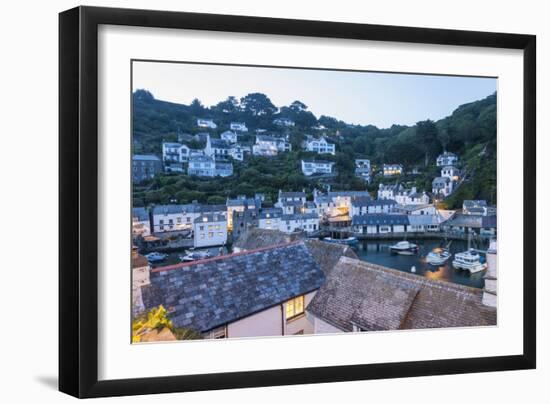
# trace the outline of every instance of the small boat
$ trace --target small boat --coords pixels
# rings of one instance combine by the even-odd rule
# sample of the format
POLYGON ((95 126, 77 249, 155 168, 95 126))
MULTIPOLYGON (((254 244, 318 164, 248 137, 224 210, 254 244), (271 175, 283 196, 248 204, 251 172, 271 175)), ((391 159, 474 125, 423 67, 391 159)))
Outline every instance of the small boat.
POLYGON ((195 251, 179 257, 181 261, 185 262, 189 262, 199 260, 210 258, 213 256, 209 251, 195 251))
POLYGON ((438 248, 427 254, 426 259, 427 262, 432 265, 441 265, 451 258, 451 253, 446 249, 442 248, 438 248))
POLYGON ((154 262, 159 262, 165 260, 167 256, 167 254, 165 254, 157 252, 152 252, 150 253, 145 255, 145 256, 149 262, 153 263, 154 262))
POLYGON ((340 239, 333 238, 329 237, 326 237, 322 240, 331 243, 344 244, 349 245, 356 244, 358 241, 359 240, 355 237, 351 237, 340 239))
POLYGON ((471 273, 481 272, 487 268, 487 264, 481 262, 481 257, 474 249, 470 248, 467 251, 455 254, 455 258, 452 262, 453 267, 459 269, 467 270, 471 273))
POLYGON ((405 240, 406 241, 401 241, 391 246, 390 247, 390 251, 397 254, 404 255, 413 255, 417 253, 419 248, 418 245, 415 244, 405 240))

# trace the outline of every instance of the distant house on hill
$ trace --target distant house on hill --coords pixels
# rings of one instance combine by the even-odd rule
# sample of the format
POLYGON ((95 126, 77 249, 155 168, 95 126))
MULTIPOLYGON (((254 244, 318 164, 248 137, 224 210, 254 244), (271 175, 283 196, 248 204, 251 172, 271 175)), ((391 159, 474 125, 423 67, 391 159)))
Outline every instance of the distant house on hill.
POLYGON ((303 146, 306 151, 314 152, 320 154, 330 154, 335 155, 335 144, 327 142, 327 141, 323 136, 319 139, 315 138, 309 135, 304 142, 303 146))
POLYGON ((162 172, 162 162, 157 156, 153 155, 134 155, 132 158, 132 179, 134 183, 138 183, 147 180, 152 179, 158 174, 162 172))
POLYGON ((449 166, 453 166, 457 164, 458 160, 458 156, 455 154, 450 152, 444 151, 444 153, 443 153, 437 157, 436 161, 436 165, 439 167, 449 166))
POLYGON ((288 118, 284 118, 280 117, 282 118, 277 118, 273 120, 273 124, 280 126, 286 127, 290 127, 295 126, 295 122, 292 120, 288 118))
POLYGON ((207 136, 206 145, 204 152, 207 156, 210 156, 216 158, 220 158, 224 159, 229 157, 231 148, 231 144, 223 139, 217 139, 207 136))
POLYGON ((235 131, 246 132, 249 130, 244 122, 231 122, 230 125, 230 130, 235 131))
POLYGON ((453 181, 458 181, 460 177, 460 171, 454 166, 443 166, 441 170, 441 176, 443 177, 447 177, 453 181))
POLYGON ((217 126, 212 119, 197 119, 197 126, 201 128, 217 129, 217 126))
POLYGON ((174 326, 195 330, 205 338, 227 338, 311 334, 314 330, 305 313, 305 309, 325 279, 324 272, 304 243, 297 242, 288 244, 267 247, 199 261, 152 269, 150 276, 150 284, 141 288, 142 300, 146 309, 162 305, 168 310, 174 326), (185 287, 174 287, 174 285, 185 285, 185 287))
POLYGON ((366 159, 356 159, 355 162, 355 176, 361 178, 369 183, 371 179, 371 167, 370 160, 366 159))
POLYGON ((180 149, 183 145, 181 143, 169 142, 165 142, 163 143, 162 144, 162 150, 163 160, 165 163, 168 162, 180 162, 180 149))
POLYGON ((453 283, 430 279, 343 256, 328 274, 326 280, 307 307, 307 312, 312 318, 314 334, 327 333, 437 328, 486 326, 496 325, 496 308, 482 303, 483 291, 453 283))
POLYGON ((221 139, 229 143, 237 143, 238 139, 238 134, 232 131, 225 131, 220 135, 221 139))
POLYGON ((383 167, 383 175, 387 177, 393 176, 397 176, 403 174, 403 166, 400 164, 384 164, 383 167))
POLYGON ((432 182, 432 192, 435 196, 442 197, 447 197, 452 193, 453 189, 453 182, 450 178, 446 177, 436 177, 432 182))
POLYGON ((332 168, 335 164, 334 162, 319 160, 301 160, 301 167, 303 175, 310 176, 316 174, 332 174, 332 168))
POLYGON ((189 157, 188 175, 193 175, 207 177, 211 177, 215 176, 216 170, 216 164, 214 158, 204 155, 198 155, 189 157))

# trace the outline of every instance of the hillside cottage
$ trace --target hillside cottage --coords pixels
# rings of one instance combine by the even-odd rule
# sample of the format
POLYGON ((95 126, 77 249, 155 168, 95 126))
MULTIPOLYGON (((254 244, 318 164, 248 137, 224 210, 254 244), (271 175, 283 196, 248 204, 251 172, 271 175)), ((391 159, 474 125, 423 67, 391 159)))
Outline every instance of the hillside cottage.
POLYGON ((403 166, 400 164, 384 164, 383 167, 383 174, 385 177, 396 176, 401 175, 403 172, 403 166))
POLYGON ((301 213, 299 214, 293 214, 287 215, 283 214, 280 219, 279 226, 279 230, 286 233, 290 233, 298 231, 302 231, 308 233, 314 232, 319 230, 319 218, 318 214, 312 213, 301 213))
POLYGON ((221 140, 223 140, 229 143, 237 143, 238 139, 238 135, 235 132, 231 131, 224 131, 220 136, 221 140))
POLYGON ((453 166, 457 164, 458 160, 458 156, 456 154, 449 152, 445 151, 445 152, 438 156, 436 160, 436 165, 439 167, 449 166, 453 166))
POLYGON ((447 197, 452 193, 453 189, 453 182, 450 178, 446 177, 436 177, 432 182, 432 192, 435 196, 440 197, 447 197))
POLYGON ((233 175, 233 164, 229 162, 216 162, 215 165, 215 176, 226 177, 233 175))
POLYGON ((410 190, 402 189, 394 194, 394 198, 397 203, 401 205, 411 205, 428 204, 430 200, 429 196, 424 192, 417 192, 417 187, 412 187, 410 190))
POLYGON ((201 128, 217 129, 217 126, 212 119, 197 119, 197 126, 201 128))
POLYGON ((205 155, 219 159, 226 159, 230 154, 231 144, 225 140, 219 139, 212 139, 209 135, 207 137, 206 145, 204 151, 205 155))
POLYGON ((441 170, 441 177, 446 177, 452 180, 453 181, 458 181, 460 178, 460 173, 458 169, 456 167, 452 166, 444 166, 441 170))
POLYGON ((320 154, 330 154, 335 155, 335 144, 327 142, 327 140, 323 137, 317 139, 309 135, 304 142, 303 146, 306 151, 314 152, 320 154))
POLYGON ((194 220, 194 234, 193 239, 195 248, 218 246, 225 245, 227 241, 227 221, 226 216, 214 213, 210 213, 206 214, 202 214, 194 220))
POLYGON ((132 158, 132 181, 135 183, 139 183, 148 180, 152 179, 158 174, 162 172, 162 162, 157 156, 153 155, 134 155, 132 158))
POLYGON ((397 194, 404 191, 404 187, 400 184, 389 184, 387 185, 380 183, 379 188, 377 192, 377 197, 379 200, 386 199, 395 200, 397 194))
POLYGON ((168 162, 180 162, 180 149, 183 145, 179 143, 169 142, 165 142, 163 143, 162 144, 162 150, 163 160, 165 163, 168 162))
POLYGON ((295 126, 295 122, 292 120, 288 118, 277 118, 273 120, 273 124, 280 126, 287 127, 291 127, 295 126))
POLYGON ((361 178, 367 182, 370 182, 371 178, 371 167, 370 160, 366 159, 356 159, 355 162, 355 176, 359 178, 361 178))
POLYGON ((231 122, 230 125, 230 130, 235 131, 246 132, 249 130, 244 122, 231 122))
POLYGON ((304 243, 294 243, 268 247, 189 263, 185 263, 153 269, 150 276, 150 284, 140 288, 144 305, 147 310, 162 304, 168 311, 175 327, 191 329, 201 333, 204 338, 228 338, 311 334, 314 330, 305 313, 305 309, 325 279, 325 274, 304 243), (174 285, 185 285, 185 287, 174 287, 174 285))
POLYGON ((189 157, 188 175, 193 175, 205 177, 214 177, 216 173, 216 164, 214 158, 209 156, 203 155, 197 155, 189 157))
POLYGON ((316 174, 332 174, 332 169, 335 163, 334 162, 317 160, 301 160, 301 166, 303 175, 310 176, 316 174))
POLYGON ((253 155, 264 156, 276 156, 279 150, 278 147, 278 139, 271 136, 265 135, 256 135, 256 143, 253 145, 252 150, 253 155))

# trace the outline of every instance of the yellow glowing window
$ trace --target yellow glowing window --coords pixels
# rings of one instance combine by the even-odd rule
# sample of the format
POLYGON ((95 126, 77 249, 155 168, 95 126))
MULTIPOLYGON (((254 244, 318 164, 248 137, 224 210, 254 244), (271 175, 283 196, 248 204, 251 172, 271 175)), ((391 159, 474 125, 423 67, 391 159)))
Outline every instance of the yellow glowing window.
POLYGON ((286 310, 285 317, 287 320, 292 318, 303 313, 304 311, 304 297, 303 295, 294 298, 286 302, 286 310))

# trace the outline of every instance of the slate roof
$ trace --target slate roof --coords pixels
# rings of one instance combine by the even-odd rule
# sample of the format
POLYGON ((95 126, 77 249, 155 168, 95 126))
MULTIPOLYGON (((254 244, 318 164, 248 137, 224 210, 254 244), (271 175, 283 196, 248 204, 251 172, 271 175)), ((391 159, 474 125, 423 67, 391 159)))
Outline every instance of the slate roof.
POLYGON ((153 215, 171 214, 186 213, 197 213, 220 212, 225 212, 226 210, 225 205, 213 205, 194 203, 189 204, 179 204, 161 205, 157 205, 153 207, 153 215))
POLYGON ((485 228, 496 228, 497 226, 497 217, 496 215, 492 215, 490 216, 483 216, 482 219, 482 227, 485 228))
POLYGON ((352 206, 354 206, 358 207, 367 206, 375 206, 396 205, 397 203, 395 200, 391 199, 384 199, 374 200, 369 197, 356 197, 351 200, 352 206))
POLYGON ((276 230, 253 228, 239 237, 239 239, 232 245, 240 250, 253 250, 291 242, 301 238, 298 233, 289 234, 276 230))
POLYGON ((434 280, 346 257, 342 257, 327 276, 326 280, 307 307, 309 313, 344 331, 352 331, 354 324, 366 331, 481 326, 496 325, 496 309, 482 304, 482 290, 442 281, 434 280))
POLYGON ((149 221, 149 214, 147 209, 143 207, 134 207, 136 208, 132 208, 132 217, 137 219, 139 221, 149 221))
POLYGON ((303 243, 298 242, 193 262, 158 268, 151 271, 150 285, 142 287, 143 302, 147 310, 162 303, 169 313, 175 327, 185 327, 204 332, 248 316, 286 301, 293 297, 308 293, 318 289, 324 281, 325 276, 312 255, 303 243))
POLYGON ((394 214, 367 214, 365 215, 357 215, 353 216, 352 221, 352 225, 361 225, 365 226, 372 225, 409 225, 408 215, 394 214))
POLYGON ((280 218, 283 214, 282 209, 278 208, 270 208, 266 209, 262 209, 260 213, 260 217, 261 219, 274 218, 280 218))
POLYGON ((165 142, 164 141, 163 146, 171 148, 178 148, 182 146, 182 144, 180 143, 169 142, 165 142))
POLYGON ((464 200, 463 203, 463 207, 467 209, 475 208, 480 207, 487 207, 487 203, 486 200, 464 200))
POLYGON ((336 163, 334 162, 323 160, 301 160, 305 163, 316 164, 330 165, 334 165, 336 163))
POLYGON ((328 194, 329 197, 339 197, 337 196, 344 197, 349 197, 351 198, 356 197, 360 197, 371 198, 370 193, 367 191, 329 191, 328 194))
POLYGON ((226 222, 226 218, 224 215, 212 213, 206 213, 197 217, 194 221, 194 223, 209 223, 222 222, 226 222))
POLYGON ((447 226, 465 227, 478 228, 482 227, 482 216, 474 215, 468 215, 456 213, 451 219, 447 220, 444 224, 447 226))
POLYGON ((222 139, 219 139, 211 138, 210 143, 213 148, 224 149, 228 149, 232 147, 228 142, 222 139))
POLYGON ((415 214, 417 215, 410 215, 408 216, 409 224, 415 226, 440 225, 439 215, 421 215, 415 214))
POLYGON ((306 198, 306 193, 304 192, 293 192, 289 191, 291 192, 280 192, 279 197, 282 198, 292 198, 297 197, 302 198, 306 198))
POLYGON ((432 186, 434 187, 439 186, 443 187, 451 180, 447 177, 436 177, 432 182, 432 186))
POLYGON ((359 258, 352 248, 346 245, 325 242, 315 239, 306 239, 304 242, 308 249, 315 259, 325 274, 328 275, 343 255, 350 258, 359 259, 359 258))

